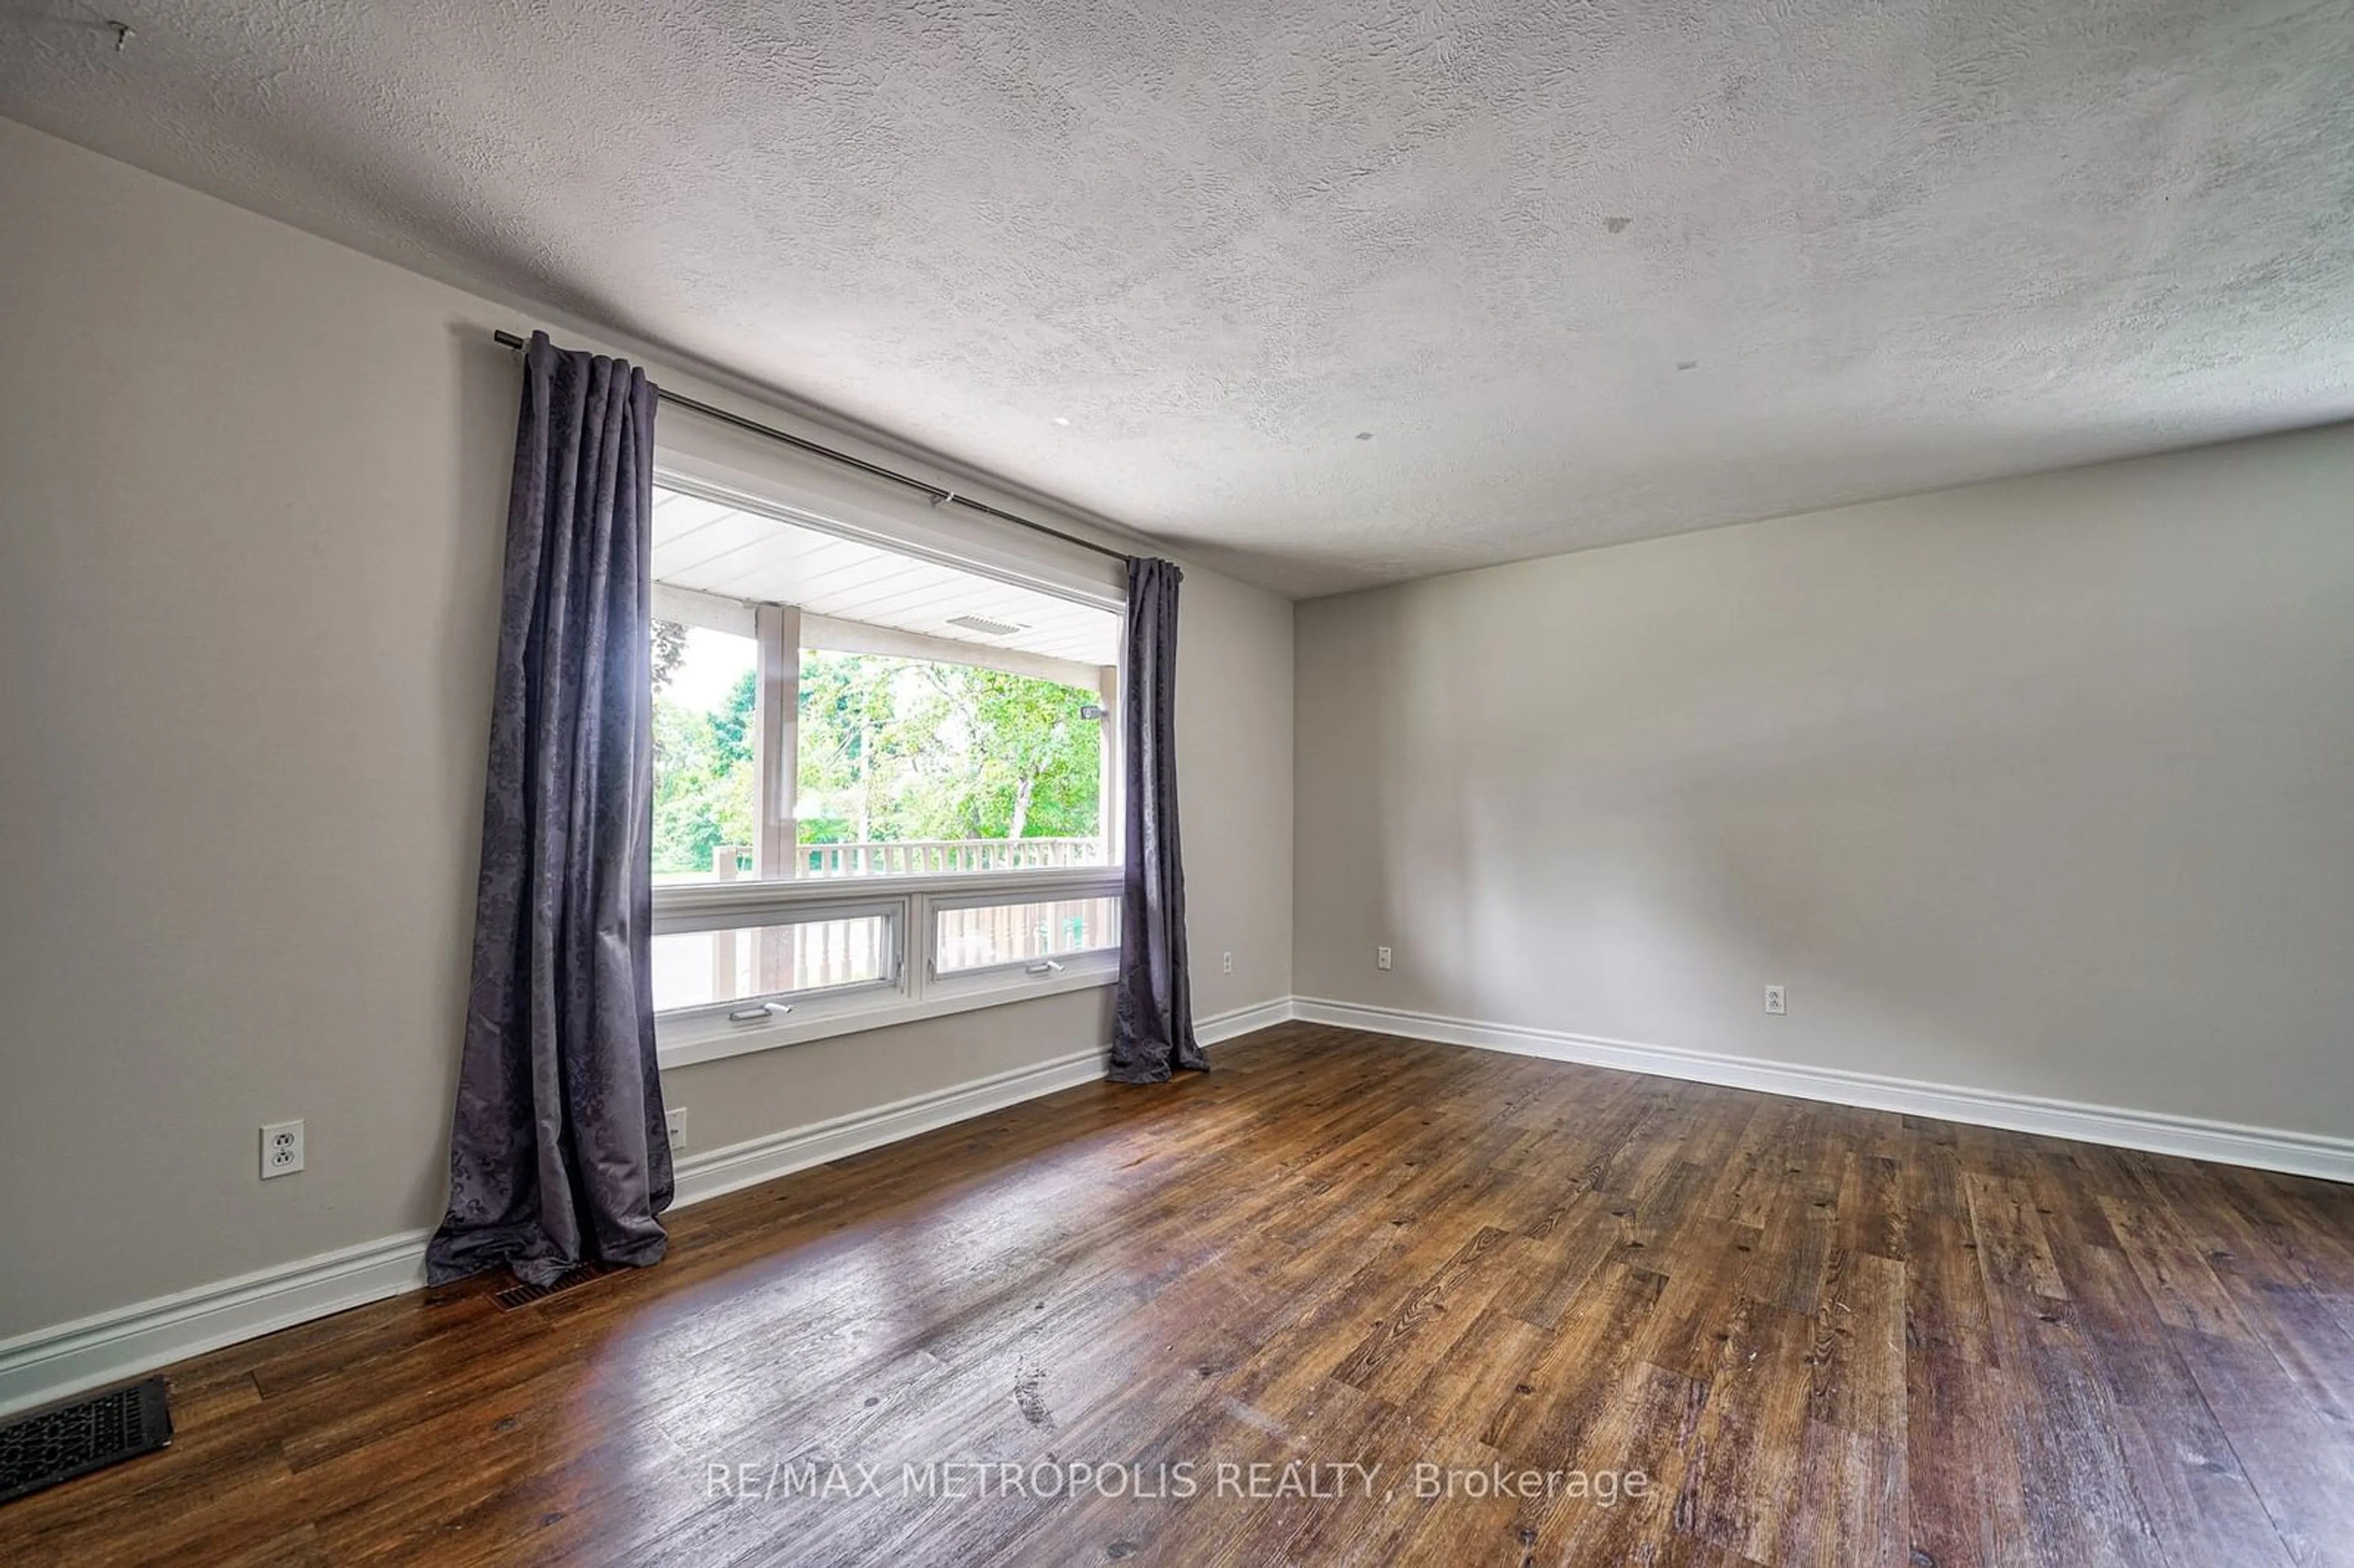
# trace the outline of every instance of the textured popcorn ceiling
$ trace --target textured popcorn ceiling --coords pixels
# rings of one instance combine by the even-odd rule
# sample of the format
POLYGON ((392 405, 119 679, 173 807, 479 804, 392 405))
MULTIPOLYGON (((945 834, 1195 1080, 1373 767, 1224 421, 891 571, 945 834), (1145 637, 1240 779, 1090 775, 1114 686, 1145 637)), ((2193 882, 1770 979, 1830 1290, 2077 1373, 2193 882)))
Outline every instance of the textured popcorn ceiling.
POLYGON ((1317 591, 2354 415, 2354 5, 2106 0, 1541 4, 699 4, 120 0, 136 33, 122 51, 80 0, 11 0, 0 8, 0 112, 401 262, 549 302, 766 383, 1295 590, 1317 591))

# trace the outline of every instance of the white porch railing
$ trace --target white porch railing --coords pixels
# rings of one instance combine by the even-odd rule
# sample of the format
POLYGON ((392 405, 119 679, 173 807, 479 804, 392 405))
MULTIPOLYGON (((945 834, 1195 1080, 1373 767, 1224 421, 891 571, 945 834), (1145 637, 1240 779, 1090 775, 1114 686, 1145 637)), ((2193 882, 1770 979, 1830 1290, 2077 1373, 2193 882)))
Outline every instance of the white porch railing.
MULTIPOLYGON (((892 875, 930 874, 1092 866, 1106 863, 1103 842, 1097 838, 1031 838, 801 843, 793 848, 790 875, 799 880, 892 875)), ((714 872, 718 880, 736 881, 753 853, 747 846, 721 846, 715 851, 714 872)))

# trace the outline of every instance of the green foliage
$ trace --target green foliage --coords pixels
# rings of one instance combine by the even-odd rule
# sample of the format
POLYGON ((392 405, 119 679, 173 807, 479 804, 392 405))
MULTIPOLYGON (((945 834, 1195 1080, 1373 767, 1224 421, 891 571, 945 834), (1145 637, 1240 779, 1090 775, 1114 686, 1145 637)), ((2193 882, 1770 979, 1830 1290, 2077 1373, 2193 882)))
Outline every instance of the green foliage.
POLYGON ((748 767, 752 763, 755 713, 758 699, 756 670, 745 670, 718 710, 709 715, 716 755, 725 768, 748 767))
MULTIPOLYGON (((1098 831, 1097 723, 1079 716, 1096 694, 1041 679, 961 665, 804 649, 801 661, 798 801, 801 842, 1087 836, 1098 831)), ((653 859, 656 874, 708 874, 718 844, 750 842, 757 677, 748 671, 719 705, 706 713, 688 710, 659 686, 654 694, 656 767, 653 859)))
POLYGON ((658 692, 667 687, 685 656, 687 641, 687 628, 680 622, 655 618, 650 625, 650 659, 652 687, 658 692))
POLYGON ((757 694, 755 673, 748 671, 716 710, 694 712, 660 687, 653 694, 654 782, 652 868, 657 874, 709 874, 719 844, 749 844, 753 830, 751 724, 757 694))
MULTIPOLYGON (((805 821, 838 820, 849 828, 848 838, 877 841, 1085 836, 1098 830, 1097 724, 1079 716, 1095 694, 1053 682, 970 666, 811 650, 803 652, 799 803, 805 821)), ((803 842, 834 842, 803 832, 803 842)))

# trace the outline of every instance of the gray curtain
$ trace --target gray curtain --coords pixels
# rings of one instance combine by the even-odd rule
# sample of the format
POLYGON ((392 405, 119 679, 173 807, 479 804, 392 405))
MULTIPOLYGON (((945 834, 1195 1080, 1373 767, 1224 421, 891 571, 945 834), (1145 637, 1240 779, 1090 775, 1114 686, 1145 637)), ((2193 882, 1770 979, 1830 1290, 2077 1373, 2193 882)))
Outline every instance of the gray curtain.
POLYGON ((1180 569, 1166 560, 1129 559, 1124 731, 1126 803, 1124 887, 1110 1081, 1136 1084, 1167 1081, 1176 1069, 1207 1070, 1208 1064, 1194 1036, 1187 958, 1184 896, 1178 813, 1174 725, 1180 569))
POLYGON ((504 1263, 525 1283, 547 1284, 580 1262, 651 1266, 663 1255, 667 1237, 656 1217, 670 1202, 673 1182, 656 1064, 648 959, 651 930, 650 567, 654 387, 629 363, 558 349, 535 333, 526 352, 510 506, 470 995, 452 1135, 449 1212, 429 1245, 429 1277, 437 1284, 504 1263))

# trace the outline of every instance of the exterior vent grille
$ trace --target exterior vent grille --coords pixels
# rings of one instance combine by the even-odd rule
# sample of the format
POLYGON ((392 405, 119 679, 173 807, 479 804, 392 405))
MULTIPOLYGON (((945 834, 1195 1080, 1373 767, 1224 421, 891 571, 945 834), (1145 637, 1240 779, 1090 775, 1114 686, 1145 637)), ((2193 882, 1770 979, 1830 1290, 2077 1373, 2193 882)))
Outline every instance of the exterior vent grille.
POLYGON ((976 615, 959 615, 949 619, 948 624, 985 635, 996 637, 1007 636, 1027 629, 1023 625, 976 615))

